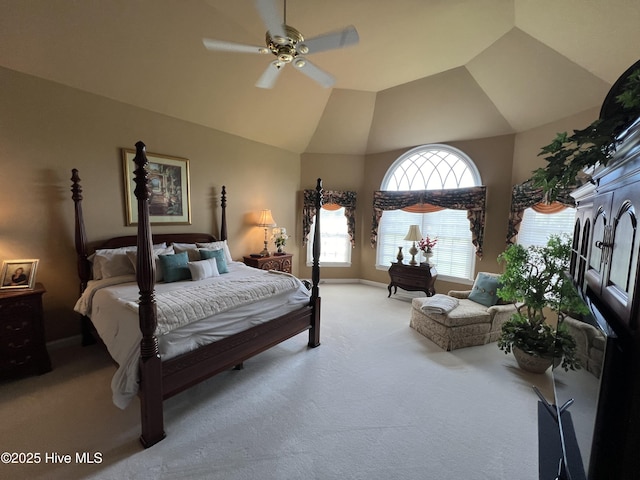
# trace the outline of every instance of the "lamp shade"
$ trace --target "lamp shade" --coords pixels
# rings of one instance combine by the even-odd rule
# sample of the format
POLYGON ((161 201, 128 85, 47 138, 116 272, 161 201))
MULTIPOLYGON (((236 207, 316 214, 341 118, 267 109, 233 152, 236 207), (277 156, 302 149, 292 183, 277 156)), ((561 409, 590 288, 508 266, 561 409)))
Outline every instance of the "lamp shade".
POLYGON ((272 216, 271 210, 267 209, 263 209, 261 212, 258 224, 258 226, 263 227, 275 227, 276 223, 272 216))
POLYGON ((404 239, 406 241, 418 241, 422 239, 422 235, 420 229, 418 225, 411 225, 407 234, 404 239))

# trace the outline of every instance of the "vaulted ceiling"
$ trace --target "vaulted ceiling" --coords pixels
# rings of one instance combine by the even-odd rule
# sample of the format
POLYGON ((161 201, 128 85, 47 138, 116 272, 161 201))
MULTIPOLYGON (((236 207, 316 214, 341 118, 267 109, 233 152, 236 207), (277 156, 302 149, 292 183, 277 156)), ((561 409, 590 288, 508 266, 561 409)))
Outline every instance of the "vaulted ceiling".
POLYGON ((481 138, 524 131, 600 106, 612 83, 640 57, 640 6, 633 0, 288 0, 286 21, 309 38, 354 24, 361 39, 357 46, 316 54, 308 58, 338 79, 333 88, 324 89, 290 66, 282 72, 274 88, 268 91, 253 86, 272 58, 257 55, 206 51, 201 40, 205 37, 263 46, 265 28, 251 0, 0 0, 0 66, 46 79, 183 120, 295 152, 360 154, 380 152, 427 142, 481 138))

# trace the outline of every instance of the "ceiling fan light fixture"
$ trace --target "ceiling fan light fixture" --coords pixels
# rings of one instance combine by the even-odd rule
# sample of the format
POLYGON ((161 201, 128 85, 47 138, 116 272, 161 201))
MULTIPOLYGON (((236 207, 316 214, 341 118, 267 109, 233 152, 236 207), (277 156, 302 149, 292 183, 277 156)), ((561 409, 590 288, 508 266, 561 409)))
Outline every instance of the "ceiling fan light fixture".
POLYGON ((267 68, 257 82, 255 86, 266 89, 272 88, 281 70, 290 63, 302 73, 320 85, 326 88, 332 87, 335 83, 335 78, 302 56, 327 51, 357 44, 360 38, 354 26, 349 26, 337 31, 331 32, 311 38, 306 41, 300 32, 287 24, 286 7, 286 0, 284 0, 284 19, 280 15, 279 10, 276 6, 276 0, 254 0, 259 14, 266 28, 265 40, 266 46, 245 45, 226 41, 204 38, 203 43, 206 49, 215 51, 266 54, 272 54, 277 58, 270 62, 267 68))
POLYGON ((294 28, 287 25, 283 25, 284 30, 286 37, 276 35, 272 35, 269 31, 266 32, 265 37, 266 43, 271 51, 277 51, 280 47, 285 46, 290 46, 295 47, 299 43, 303 42, 304 38, 301 33, 294 28))

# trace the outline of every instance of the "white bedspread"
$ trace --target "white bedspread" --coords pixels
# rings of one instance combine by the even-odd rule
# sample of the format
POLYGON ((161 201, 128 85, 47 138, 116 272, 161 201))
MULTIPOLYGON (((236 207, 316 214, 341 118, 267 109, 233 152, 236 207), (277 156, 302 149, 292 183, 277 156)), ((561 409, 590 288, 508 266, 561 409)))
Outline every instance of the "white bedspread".
MULTIPOLYGON (((192 282, 186 283, 182 289, 165 292, 161 292, 155 295, 157 310, 157 322, 156 335, 162 335, 189 323, 197 321, 243 305, 265 299, 282 292, 295 290, 299 285, 299 280, 289 274, 269 270, 267 275, 260 271, 260 275, 238 278, 233 278, 223 282, 208 283, 192 282)), ((138 314, 138 302, 124 301, 125 305, 138 314)))
MULTIPOLYGON (((249 267, 239 262, 233 262, 229 265, 229 273, 203 280, 155 284, 156 299, 169 296, 181 296, 180 291, 208 289, 210 285, 232 282, 237 284, 257 281, 255 277, 274 280, 280 287, 274 287, 274 293, 259 301, 241 304, 197 321, 188 323, 158 336, 161 357, 166 360, 272 319, 306 305, 309 301, 310 294, 299 279, 287 274, 275 274, 249 267), (291 288, 283 287, 287 282, 291 288)), ((141 336, 137 308, 139 292, 134 276, 129 275, 120 277, 90 282, 75 308, 77 312, 89 316, 118 367, 112 381, 113 403, 124 409, 138 392, 138 361, 141 336)))

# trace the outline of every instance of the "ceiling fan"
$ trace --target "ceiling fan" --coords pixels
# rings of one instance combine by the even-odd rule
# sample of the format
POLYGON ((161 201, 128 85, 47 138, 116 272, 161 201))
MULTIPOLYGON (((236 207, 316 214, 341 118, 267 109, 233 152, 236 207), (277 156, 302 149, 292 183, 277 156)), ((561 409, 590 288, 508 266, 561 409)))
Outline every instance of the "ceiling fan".
POLYGON ((272 61, 257 82, 256 87, 268 89, 273 87, 282 69, 288 64, 292 64, 295 68, 326 88, 334 85, 335 79, 332 75, 316 66, 307 59, 305 55, 354 45, 358 43, 359 37, 355 27, 349 26, 339 31, 329 33, 305 40, 302 34, 294 28, 286 24, 286 0, 284 0, 284 21, 281 21, 274 0, 255 0, 255 5, 267 29, 266 36, 266 46, 253 46, 218 40, 203 38, 203 44, 209 50, 244 53, 273 54, 277 59, 272 61))

